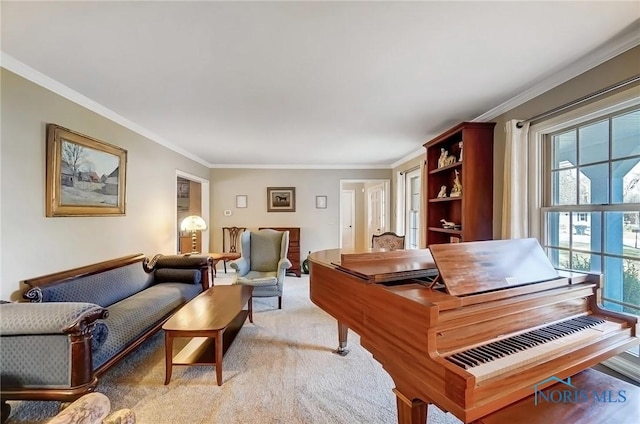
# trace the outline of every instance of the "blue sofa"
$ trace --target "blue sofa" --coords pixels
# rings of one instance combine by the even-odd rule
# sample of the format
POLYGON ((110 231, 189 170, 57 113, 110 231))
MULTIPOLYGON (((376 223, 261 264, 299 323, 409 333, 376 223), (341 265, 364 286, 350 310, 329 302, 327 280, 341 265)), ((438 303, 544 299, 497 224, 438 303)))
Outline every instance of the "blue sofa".
POLYGON ((99 376, 160 329, 163 323, 180 307, 210 286, 211 257, 195 255, 157 255, 150 260, 141 253, 23 281, 26 287, 23 297, 31 302, 0 303, 0 377, 3 418, 7 419, 7 400, 49 400, 72 401, 93 390, 97 386, 99 376))

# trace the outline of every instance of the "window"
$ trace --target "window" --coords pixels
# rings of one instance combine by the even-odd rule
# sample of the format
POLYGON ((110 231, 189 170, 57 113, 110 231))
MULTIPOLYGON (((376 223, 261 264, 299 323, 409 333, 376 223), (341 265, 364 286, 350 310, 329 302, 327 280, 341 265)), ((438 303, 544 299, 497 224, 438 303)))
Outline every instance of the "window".
POLYGON ((603 303, 608 309, 640 315, 640 250, 637 239, 640 231, 640 108, 636 107, 568 126, 547 135, 544 148, 546 169, 545 194, 541 210, 545 230, 542 239, 552 263, 558 268, 588 271, 605 274, 602 292, 603 303))
POLYGON ((420 223, 421 183, 420 170, 418 169, 405 173, 405 226, 404 230, 405 238, 405 249, 415 249, 419 248, 420 223))

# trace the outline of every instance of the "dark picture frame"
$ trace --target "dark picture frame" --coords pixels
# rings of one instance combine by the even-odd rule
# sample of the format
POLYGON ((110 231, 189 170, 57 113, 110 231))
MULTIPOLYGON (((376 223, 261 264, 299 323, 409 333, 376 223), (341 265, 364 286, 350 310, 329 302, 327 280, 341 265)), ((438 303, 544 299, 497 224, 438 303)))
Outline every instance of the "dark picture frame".
POLYGON ((54 124, 47 124, 46 155, 46 217, 79 216, 101 216, 126 215, 126 175, 127 151, 118 147, 54 124))
POLYGON ((295 212, 296 208, 295 187, 267 187, 267 212, 295 212))

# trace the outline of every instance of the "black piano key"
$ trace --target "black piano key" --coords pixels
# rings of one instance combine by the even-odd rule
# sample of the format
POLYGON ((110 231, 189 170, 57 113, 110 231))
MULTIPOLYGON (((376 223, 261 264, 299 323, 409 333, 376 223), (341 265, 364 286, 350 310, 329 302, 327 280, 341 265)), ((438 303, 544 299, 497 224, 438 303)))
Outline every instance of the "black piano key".
POLYGON ((521 335, 517 336, 514 336, 515 339, 520 342, 525 344, 526 346, 531 347, 538 345, 538 343, 537 341, 528 339, 525 335, 521 335))
POLYGON ((544 343, 546 343, 548 340, 536 334, 533 333, 535 332, 530 332, 526 333, 526 336, 531 339, 536 340, 541 344, 544 343))
POLYGON ((460 353, 456 354, 459 359, 468 362, 474 366, 476 366, 480 364, 480 361, 476 360, 476 359, 469 355, 465 352, 458 352, 460 353))
POLYGON ((464 369, 466 369, 470 368, 470 365, 458 360, 459 359, 455 358, 455 355, 447 357, 446 358, 446 359, 458 366, 464 369))
POLYGON ((496 341, 498 342, 494 342, 496 347, 500 349, 506 353, 506 354, 510 354, 517 353, 518 350, 503 341, 496 341))
POLYGON ((505 354, 495 349, 494 349, 488 345, 484 345, 486 346, 482 346, 478 347, 478 349, 492 356, 494 359, 499 357, 503 357, 506 355, 505 354))
POLYGON ((475 359, 483 363, 489 362, 490 359, 481 354, 474 349, 470 349, 464 352, 467 354, 471 356, 475 359))
POLYGON ((509 339, 504 339, 503 341, 508 344, 511 345, 519 351, 524 350, 529 347, 524 344, 512 338, 507 338, 509 339))
POLYGON ((535 331, 539 332, 539 333, 543 336, 549 340, 554 340, 558 338, 558 335, 554 333, 549 332, 544 329, 540 329, 535 331))

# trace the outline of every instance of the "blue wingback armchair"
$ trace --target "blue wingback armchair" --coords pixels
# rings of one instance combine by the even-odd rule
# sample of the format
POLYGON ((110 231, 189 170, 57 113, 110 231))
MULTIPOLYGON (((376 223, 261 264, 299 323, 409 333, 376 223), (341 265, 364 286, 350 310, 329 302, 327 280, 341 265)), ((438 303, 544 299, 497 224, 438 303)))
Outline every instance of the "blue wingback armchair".
POLYGON ((289 242, 289 232, 269 229, 264 229, 257 231, 244 231, 241 237, 241 257, 231 263, 230 267, 236 270, 237 278, 234 284, 244 284, 254 286, 253 297, 278 297, 278 308, 282 309, 282 301, 283 287, 286 270, 293 266, 287 257, 289 242))

